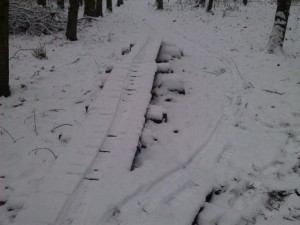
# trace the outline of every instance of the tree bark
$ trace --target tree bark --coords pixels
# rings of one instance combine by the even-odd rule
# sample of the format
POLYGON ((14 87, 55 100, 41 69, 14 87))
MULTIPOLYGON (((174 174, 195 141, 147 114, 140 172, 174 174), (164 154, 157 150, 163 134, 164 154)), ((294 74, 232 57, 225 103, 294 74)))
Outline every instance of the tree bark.
POLYGON ((84 0, 85 5, 84 8, 84 15, 94 17, 96 17, 96 4, 95 0, 84 0))
POLYGON ((213 0, 209 0, 208 3, 206 11, 209 12, 210 12, 213 6, 213 0))
POLYGON ((37 0, 37 4, 42 6, 46 6, 46 0, 37 0))
POLYGON ((200 5, 203 9, 205 6, 205 0, 200 0, 200 5))
POLYGON ((118 7, 124 4, 123 0, 118 0, 116 6, 118 7))
POLYGON ((108 0, 106 1, 107 7, 107 11, 112 12, 113 11, 112 4, 112 0, 108 0))
POLYGON ((291 4, 291 0, 277 0, 277 7, 275 16, 273 29, 272 29, 268 44, 268 51, 271 55, 277 49, 282 49, 285 37, 287 25, 288 23, 289 13, 291 4))
POLYGON ((9 81, 9 21, 9 0, 1 0, 0 3, 0 96, 4 96, 6 97, 10 96, 9 81))
POLYGON ((156 0, 157 6, 157 10, 163 10, 163 0, 156 0))
POLYGON ((60 9, 64 9, 64 0, 57 0, 57 4, 60 9))
POLYGON ((102 3, 103 5, 102 0, 97 0, 96 7, 96 12, 97 18, 99 16, 103 17, 103 10, 102 7, 103 9, 102 3))
POLYGON ((77 26, 78 14, 79 4, 79 0, 69 0, 69 5, 70 3, 68 14, 68 20, 67 25, 66 36, 68 40, 73 41, 77 40, 77 26))

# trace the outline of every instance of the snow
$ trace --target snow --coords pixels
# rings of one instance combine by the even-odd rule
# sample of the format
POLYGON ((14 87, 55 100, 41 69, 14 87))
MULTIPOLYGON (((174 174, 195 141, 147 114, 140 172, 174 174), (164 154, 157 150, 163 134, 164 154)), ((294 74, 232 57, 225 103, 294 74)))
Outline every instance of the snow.
POLYGON ((182 5, 173 0, 165 1, 165 10, 156 12, 153 0, 126 0, 125 4, 103 17, 91 22, 82 20, 79 30, 77 43, 65 40, 63 32, 52 36, 10 36, 10 55, 20 48, 35 48, 45 42, 48 59, 40 60, 33 57, 30 51, 21 51, 10 61, 12 97, 0 99, 0 225, 83 224, 87 225, 116 224, 175 225, 221 224, 232 225, 299 224, 300 124, 300 63, 300 36, 298 16, 299 4, 292 4, 283 52, 274 55, 265 52, 273 24, 276 3, 251 1, 246 8, 239 3, 216 4, 211 15, 201 8, 194 8, 183 0, 182 5), (161 119, 167 112, 167 121, 156 123, 150 119, 161 119))

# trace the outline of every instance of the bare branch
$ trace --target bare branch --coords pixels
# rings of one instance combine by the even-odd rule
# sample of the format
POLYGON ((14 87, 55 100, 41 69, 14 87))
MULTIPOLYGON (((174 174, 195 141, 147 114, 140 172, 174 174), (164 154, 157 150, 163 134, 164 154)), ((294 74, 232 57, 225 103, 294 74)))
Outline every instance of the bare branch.
POLYGON ((3 130, 10 136, 14 143, 16 143, 16 139, 7 131, 4 127, 0 126, 1 129, 3 130))

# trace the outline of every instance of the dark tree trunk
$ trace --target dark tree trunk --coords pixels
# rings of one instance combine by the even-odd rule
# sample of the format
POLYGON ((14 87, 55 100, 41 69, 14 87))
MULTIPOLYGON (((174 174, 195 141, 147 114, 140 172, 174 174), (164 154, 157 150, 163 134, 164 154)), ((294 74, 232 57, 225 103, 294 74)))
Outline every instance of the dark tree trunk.
POLYGON ((212 10, 213 4, 213 0, 209 0, 208 3, 206 11, 209 12, 212 10))
POLYGON ((0 3, 0 96, 4 96, 6 97, 10 96, 9 81, 9 28, 9 1, 7 0, 1 0, 0 3))
POLYGON ((97 18, 99 16, 103 17, 103 10, 102 7, 103 9, 102 5, 102 3, 103 5, 102 0, 97 0, 96 7, 96 12, 97 18))
POLYGON ((246 6, 248 2, 248 0, 243 0, 243 4, 246 6))
POLYGON ((116 6, 118 7, 124 4, 123 0, 118 0, 116 6))
POLYGON ((268 52, 272 54, 277 49, 282 49, 285 37, 289 14, 291 4, 291 0, 277 0, 277 7, 274 21, 274 25, 272 30, 268 44, 268 52))
POLYGON ((37 0, 37 4, 42 6, 46 6, 46 0, 37 0))
POLYGON ((112 0, 108 0, 106 1, 107 7, 107 11, 112 12, 113 11, 112 4, 112 0))
POLYGON ((163 10, 163 0, 156 0, 157 6, 157 10, 163 10))
POLYGON ((69 5, 70 3, 68 14, 68 18, 66 34, 67 39, 73 41, 77 40, 77 26, 78 14, 79 4, 79 0, 69 0, 69 5))
POLYGON ((205 6, 205 0, 200 0, 200 5, 203 9, 205 6))
POLYGON ((95 0, 84 0, 85 5, 84 8, 84 15, 94 17, 96 16, 96 4, 95 0))
POLYGON ((60 9, 64 9, 64 0, 57 0, 57 4, 60 9))

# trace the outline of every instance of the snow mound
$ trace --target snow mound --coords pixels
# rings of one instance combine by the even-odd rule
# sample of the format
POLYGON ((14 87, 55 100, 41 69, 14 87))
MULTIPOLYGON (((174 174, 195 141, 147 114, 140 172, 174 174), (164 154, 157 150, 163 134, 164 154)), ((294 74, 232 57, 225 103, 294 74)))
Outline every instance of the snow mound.
POLYGON ((165 42, 163 42, 160 49, 157 59, 157 62, 167 62, 171 60, 173 58, 178 58, 180 59, 183 55, 183 50, 179 48, 175 45, 171 43, 165 42))
POLYGON ((171 67, 170 63, 158 63, 157 66, 157 73, 173 73, 173 71, 171 67))
POLYGON ((157 96, 161 96, 166 95, 169 91, 174 92, 185 95, 185 91, 183 81, 181 77, 179 75, 175 74, 165 74, 158 76, 156 79, 154 86, 153 94, 157 96))
POLYGON ((163 107, 155 105, 149 105, 148 110, 146 116, 146 118, 153 121, 157 123, 162 123, 160 122, 166 121, 167 117, 167 113, 165 109, 163 107))

